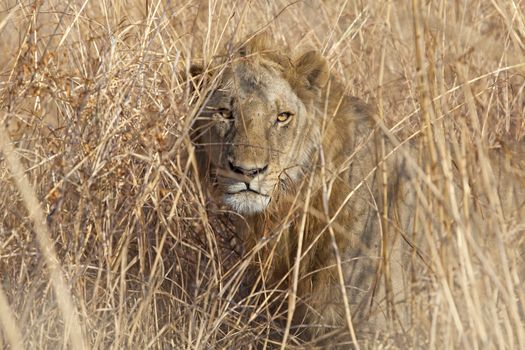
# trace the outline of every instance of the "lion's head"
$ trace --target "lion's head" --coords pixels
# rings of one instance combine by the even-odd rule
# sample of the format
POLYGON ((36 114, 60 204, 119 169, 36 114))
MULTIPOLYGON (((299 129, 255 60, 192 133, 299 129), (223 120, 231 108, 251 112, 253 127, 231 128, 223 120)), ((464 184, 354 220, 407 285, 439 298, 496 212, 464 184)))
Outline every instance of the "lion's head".
MULTIPOLYGON (((284 191, 289 190, 304 177, 305 171, 309 166, 320 137, 320 126, 322 122, 319 100, 321 88, 326 84, 329 76, 327 63, 318 52, 310 51, 294 59, 267 46, 264 39, 256 38, 241 48, 223 64, 217 66, 209 80, 213 88, 202 98, 203 104, 199 111, 193 130, 194 140, 197 146, 204 154, 205 167, 215 183, 222 201, 235 211, 244 214, 262 213, 284 191)), ((192 75, 202 75, 202 68, 192 67, 192 75)))

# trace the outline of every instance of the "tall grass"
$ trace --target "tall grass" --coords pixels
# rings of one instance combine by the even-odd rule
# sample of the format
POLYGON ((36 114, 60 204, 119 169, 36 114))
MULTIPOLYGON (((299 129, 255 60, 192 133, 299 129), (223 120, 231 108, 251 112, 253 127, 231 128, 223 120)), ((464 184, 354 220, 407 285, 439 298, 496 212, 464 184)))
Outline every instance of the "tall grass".
MULTIPOLYGON (((525 64, 525 4, 522 0, 420 1, 144 1, 0 1, 0 218, 0 348, 24 349, 97 348, 213 349, 279 346, 281 332, 272 297, 287 290, 265 293, 251 287, 250 258, 242 255, 242 244, 226 212, 210 199, 199 181, 189 132, 196 107, 190 104, 190 88, 180 78, 192 62, 210 62, 234 43, 260 30, 269 30, 277 43, 297 53, 306 48, 317 48, 328 58, 332 71, 347 87, 349 94, 358 95, 376 107, 389 137, 400 140, 412 139, 415 156, 412 160, 423 185, 416 187, 415 230, 424 243, 426 269, 413 274, 405 290, 411 318, 408 328, 377 329, 378 335, 358 336, 358 343, 369 348, 525 349, 525 64)), ((291 334, 286 348, 302 348, 308 344, 291 334)))

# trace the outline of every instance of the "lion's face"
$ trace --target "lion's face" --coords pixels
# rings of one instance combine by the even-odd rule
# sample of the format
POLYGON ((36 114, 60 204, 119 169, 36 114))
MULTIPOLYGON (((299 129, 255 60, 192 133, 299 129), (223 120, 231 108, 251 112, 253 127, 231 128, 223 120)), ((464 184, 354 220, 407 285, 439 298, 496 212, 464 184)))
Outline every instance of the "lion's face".
POLYGON ((304 171, 310 164, 312 154, 318 143, 321 118, 313 108, 312 98, 318 95, 318 86, 321 70, 326 70, 326 63, 318 54, 308 53, 295 62, 286 67, 265 56, 245 57, 234 61, 223 71, 216 89, 210 93, 198 117, 194 131, 197 136, 197 143, 204 151, 208 169, 217 188, 222 201, 232 209, 243 214, 252 214, 264 211, 283 191, 291 190, 303 177, 304 171))

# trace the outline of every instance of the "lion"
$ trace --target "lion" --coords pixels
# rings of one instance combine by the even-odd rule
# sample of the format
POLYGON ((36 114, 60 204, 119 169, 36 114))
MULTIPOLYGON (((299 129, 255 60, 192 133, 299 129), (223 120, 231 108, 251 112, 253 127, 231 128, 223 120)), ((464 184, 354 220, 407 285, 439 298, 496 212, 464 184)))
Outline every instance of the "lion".
POLYGON ((200 173, 215 198, 236 214, 236 228, 242 237, 245 251, 253 251, 263 241, 268 243, 258 252, 267 269, 266 286, 283 287, 289 291, 288 325, 307 328, 297 332, 308 339, 327 338, 329 334, 357 332, 356 325, 367 324, 373 315, 390 313, 385 301, 395 288, 381 276, 393 274, 397 265, 394 251, 401 239, 399 234, 386 235, 390 231, 409 230, 409 220, 400 220, 403 214, 392 205, 404 190, 402 178, 406 175, 404 161, 394 153, 388 159, 383 155, 392 148, 381 134, 373 108, 358 98, 346 94, 344 88, 330 72, 326 59, 317 51, 309 51, 293 58, 269 44, 268 36, 253 37, 222 63, 206 69, 195 65, 190 69, 194 85, 203 93, 193 128, 193 141, 196 147, 200 173))

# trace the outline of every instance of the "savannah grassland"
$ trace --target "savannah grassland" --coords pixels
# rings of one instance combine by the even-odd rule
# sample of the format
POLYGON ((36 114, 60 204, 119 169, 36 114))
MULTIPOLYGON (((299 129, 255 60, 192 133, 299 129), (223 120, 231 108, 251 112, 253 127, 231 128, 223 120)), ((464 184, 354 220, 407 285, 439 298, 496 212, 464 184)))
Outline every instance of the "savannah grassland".
POLYGON ((268 30, 276 42, 294 55, 311 48, 320 49, 347 90, 374 105, 391 138, 410 141, 414 150, 411 163, 423 184, 418 187, 413 232, 426 248, 419 258, 423 266, 406 279, 406 308, 412 316, 408 326, 402 328, 395 322, 374 334, 358 335, 359 347, 381 349, 525 349, 525 192, 525 4, 524 0, 334 1, 210 1, 71 0, 26 1, 0 0, 0 349, 247 349, 251 347, 304 348, 307 344, 291 332, 281 347, 279 314, 273 314, 268 294, 255 289, 241 298, 238 294, 249 262, 232 248, 238 240, 226 214, 210 202, 196 175, 193 148, 188 135, 197 106, 190 103, 190 88, 182 78, 192 62, 209 62, 238 42, 261 30, 268 30))

